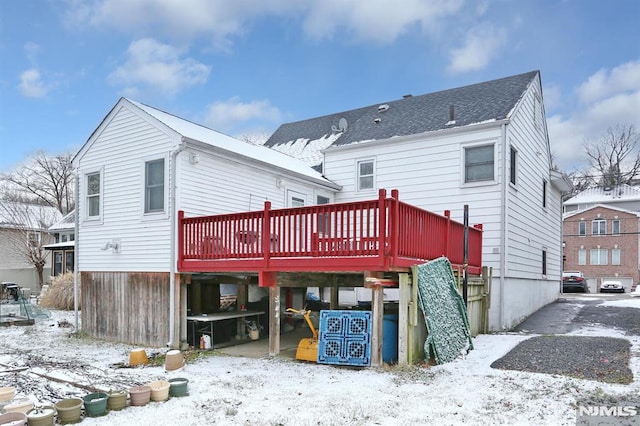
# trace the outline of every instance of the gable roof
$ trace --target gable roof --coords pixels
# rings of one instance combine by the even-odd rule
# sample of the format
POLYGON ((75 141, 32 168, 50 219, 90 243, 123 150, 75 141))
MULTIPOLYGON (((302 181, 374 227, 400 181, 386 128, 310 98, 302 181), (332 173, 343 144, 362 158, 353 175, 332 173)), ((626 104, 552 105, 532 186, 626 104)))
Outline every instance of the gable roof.
POLYGON ((121 98, 103 120, 74 158, 74 163, 88 150, 92 142, 120 107, 125 106, 155 121, 157 125, 164 126, 169 132, 179 137, 182 143, 196 143, 207 148, 220 150, 230 154, 238 155, 255 162, 261 163, 270 168, 277 168, 285 172, 297 174, 303 177, 312 179, 326 186, 339 189, 339 186, 327 179, 320 173, 301 160, 281 152, 240 140, 158 109, 126 98, 121 98))
POLYGON ((579 215, 583 215, 587 212, 591 210, 599 208, 613 211, 615 212, 626 213, 640 217, 640 212, 633 211, 626 209, 621 208, 603 204, 595 204, 583 209, 574 211, 568 212, 563 215, 563 220, 579 215))
POLYGON ((527 73, 471 85, 418 96, 408 96, 398 100, 386 102, 352 110, 281 125, 266 142, 266 146, 306 159, 310 165, 317 165, 322 159, 322 155, 309 152, 317 148, 324 149, 330 146, 339 146, 365 141, 378 140, 455 128, 508 119, 529 86, 538 75, 540 71, 532 71, 527 73), (345 119, 347 124, 346 131, 339 131, 341 119, 345 119), (454 120, 450 121, 451 112, 454 120))

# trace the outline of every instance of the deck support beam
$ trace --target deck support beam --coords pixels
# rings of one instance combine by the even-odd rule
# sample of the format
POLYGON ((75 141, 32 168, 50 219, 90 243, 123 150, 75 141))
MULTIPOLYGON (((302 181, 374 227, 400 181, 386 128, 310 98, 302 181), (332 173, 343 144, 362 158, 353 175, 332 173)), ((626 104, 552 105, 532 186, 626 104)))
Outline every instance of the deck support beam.
POLYGON ((267 313, 269 316, 269 356, 277 356, 280 351, 280 287, 276 286, 271 286, 269 289, 269 312, 267 313))
POLYGON ((366 271, 364 274, 364 287, 371 289, 372 293, 371 315, 372 319, 371 344, 371 366, 376 367, 382 366, 382 350, 383 328, 384 296, 383 291, 384 285, 379 284, 378 279, 382 279, 382 273, 366 271))

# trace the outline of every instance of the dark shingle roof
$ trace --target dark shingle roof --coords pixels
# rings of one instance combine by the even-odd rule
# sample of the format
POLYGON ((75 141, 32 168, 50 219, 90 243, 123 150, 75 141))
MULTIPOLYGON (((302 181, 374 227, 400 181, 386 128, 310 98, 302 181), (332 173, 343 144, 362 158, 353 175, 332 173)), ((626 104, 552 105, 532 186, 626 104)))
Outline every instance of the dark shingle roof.
POLYGON ((361 141, 376 140, 434 131, 488 121, 506 119, 531 82, 537 76, 538 70, 526 73, 462 87, 423 95, 406 97, 402 99, 329 115, 281 125, 267 141, 264 145, 277 149, 281 145, 301 138, 315 140, 332 133, 332 126, 338 126, 339 118, 346 118, 348 125, 347 129, 332 145, 344 145, 361 141), (455 123, 447 125, 450 115, 450 106, 453 106, 455 123), (388 104, 388 109, 382 113, 378 111, 380 105, 388 104))

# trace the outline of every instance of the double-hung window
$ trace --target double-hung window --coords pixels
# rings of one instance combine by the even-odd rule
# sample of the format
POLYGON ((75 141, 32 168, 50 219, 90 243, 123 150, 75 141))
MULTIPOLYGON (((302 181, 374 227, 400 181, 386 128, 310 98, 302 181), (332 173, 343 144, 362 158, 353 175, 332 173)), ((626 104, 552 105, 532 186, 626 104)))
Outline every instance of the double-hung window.
POLYGON ((608 250, 600 248, 590 249, 590 265, 608 265, 608 250))
POLYGON ((464 149, 464 157, 465 171, 464 182, 469 183, 487 181, 494 181, 494 144, 489 145, 466 147, 464 149))
POLYGON ((594 219, 592 222, 592 235, 606 235, 606 220, 604 219, 594 219))
POLYGON ((362 160, 357 162, 357 179, 358 191, 370 190, 374 188, 374 162, 373 158, 368 160, 362 160))
POLYGON ((586 236, 586 221, 580 221, 578 225, 578 235, 581 236, 586 236))
POLYGON ((101 177, 99 172, 86 174, 86 189, 87 219, 97 218, 100 216, 101 206, 101 177))
POLYGON ((165 194, 165 174, 164 159, 159 159, 157 160, 149 161, 145 163, 145 213, 151 213, 164 212, 165 194))
POLYGON ((621 224, 619 219, 616 219, 612 220, 612 235, 620 235, 621 232, 620 225, 621 224))

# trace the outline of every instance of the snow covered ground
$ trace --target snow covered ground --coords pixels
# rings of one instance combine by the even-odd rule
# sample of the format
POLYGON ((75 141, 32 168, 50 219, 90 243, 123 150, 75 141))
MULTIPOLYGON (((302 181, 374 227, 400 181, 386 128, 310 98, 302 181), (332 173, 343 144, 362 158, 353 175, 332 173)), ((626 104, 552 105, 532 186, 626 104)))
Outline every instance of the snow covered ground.
MULTIPOLYGON (((475 349, 466 356, 446 365, 427 367, 346 368, 306 363, 280 358, 254 359, 224 356, 209 356, 190 362, 179 370, 168 372, 160 365, 135 368, 113 368, 112 364, 127 363, 132 346, 69 336, 73 329, 58 327, 58 322, 65 319, 74 324, 73 312, 53 312, 52 320, 39 321, 34 327, 9 327, 0 329, 0 370, 17 366, 31 366, 23 372, 0 374, 0 386, 25 385, 20 395, 41 404, 53 404, 45 396, 52 393, 81 397, 89 392, 66 384, 48 381, 32 372, 107 389, 117 386, 126 387, 147 383, 153 380, 181 377, 189 379, 187 396, 111 412, 100 418, 84 418, 82 425, 185 425, 194 424, 241 425, 356 425, 459 424, 576 425, 577 401, 590 395, 616 398, 623 395, 640 396, 640 336, 623 336, 619 331, 588 326, 573 333, 577 335, 623 337, 632 343, 630 367, 634 374, 634 381, 626 386, 550 375, 492 369, 489 365, 520 342, 533 336, 514 333, 481 335, 474 339, 475 349)), ((640 309, 640 298, 603 302, 607 306, 626 306, 640 309)), ((150 355, 159 350, 147 348, 150 355)), ((640 421, 640 414, 633 420, 640 421)))

